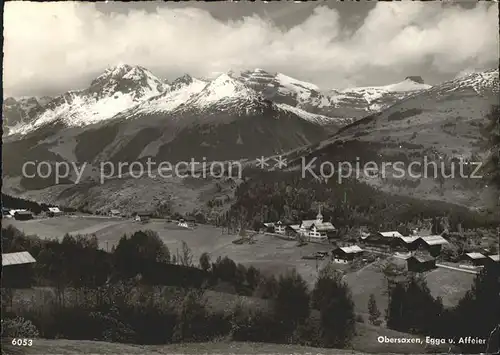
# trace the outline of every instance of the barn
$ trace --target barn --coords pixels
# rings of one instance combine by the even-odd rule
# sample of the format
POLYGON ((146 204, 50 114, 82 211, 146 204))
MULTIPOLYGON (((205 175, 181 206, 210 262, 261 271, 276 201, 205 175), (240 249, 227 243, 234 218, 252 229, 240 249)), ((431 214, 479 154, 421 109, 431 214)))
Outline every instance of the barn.
POLYGON ((29 220, 33 219, 33 215, 30 211, 22 210, 20 211, 16 211, 14 214, 14 218, 17 220, 29 220))
POLYGON ((423 249, 429 252, 431 255, 436 256, 440 254, 443 245, 449 244, 448 243, 448 241, 440 235, 432 235, 428 236, 423 236, 419 237, 417 241, 416 241, 418 248, 423 249))
POLYGON ((145 212, 139 212, 136 214, 135 221, 142 222, 149 222, 152 216, 152 214, 153 213, 144 211, 145 212))
POLYGON ((486 256, 480 253, 476 252, 471 252, 469 253, 465 253, 462 258, 465 262, 471 264, 475 266, 482 266, 486 264, 488 260, 486 256))
POLYGON ((62 215, 64 213, 57 207, 49 207, 48 210, 47 215, 50 217, 54 217, 62 215))
POLYGON ((407 259, 406 258, 408 271, 415 272, 422 272, 430 270, 436 268, 436 262, 435 258, 430 255, 413 255, 407 259))
POLYGON ((365 235, 360 238, 362 242, 368 245, 392 245, 400 241, 398 240, 404 236, 402 234, 396 231, 391 231, 387 232, 380 232, 372 233, 367 236, 365 235))
POLYGON ((26 251, 21 252, 7 253, 2 254, 2 287, 11 288, 28 288, 32 286, 34 274, 32 266, 36 261, 30 253, 26 251))
POLYGON ((332 251, 332 255, 333 259, 337 262, 346 262, 351 261, 360 256, 363 254, 363 250, 358 246, 357 245, 353 245, 351 246, 343 247, 339 247, 335 249, 332 251))
POLYGON ((417 249, 418 245, 418 239, 421 237, 415 236, 401 236, 403 237, 394 238, 393 242, 391 244, 394 248, 409 251, 413 251, 417 249))

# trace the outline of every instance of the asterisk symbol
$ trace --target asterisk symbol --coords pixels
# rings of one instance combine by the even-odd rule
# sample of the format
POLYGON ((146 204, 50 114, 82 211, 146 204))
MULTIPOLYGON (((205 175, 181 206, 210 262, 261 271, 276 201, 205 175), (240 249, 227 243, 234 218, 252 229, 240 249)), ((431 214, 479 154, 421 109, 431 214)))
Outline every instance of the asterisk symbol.
POLYGON ((263 169, 270 165, 266 162, 270 159, 263 156, 260 157, 262 158, 257 158, 257 167, 261 168, 262 169, 263 169))
POLYGON ((281 169, 287 166, 287 159, 282 157, 281 155, 277 157, 279 158, 274 158, 274 159, 277 163, 273 166, 281 169))

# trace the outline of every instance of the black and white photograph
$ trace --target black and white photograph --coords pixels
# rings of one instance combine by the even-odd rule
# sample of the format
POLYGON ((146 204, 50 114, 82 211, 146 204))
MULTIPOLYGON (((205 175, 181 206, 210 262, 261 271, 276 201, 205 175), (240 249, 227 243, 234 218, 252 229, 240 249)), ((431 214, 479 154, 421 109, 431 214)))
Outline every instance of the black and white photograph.
POLYGON ((499 2, 495 1, 322 1, 96 1, 6 1, 3 5, 2 142, 2 214, 1 345, 4 354, 159 354, 321 354, 325 355, 412 354, 498 354, 500 350, 500 164, 499 2))

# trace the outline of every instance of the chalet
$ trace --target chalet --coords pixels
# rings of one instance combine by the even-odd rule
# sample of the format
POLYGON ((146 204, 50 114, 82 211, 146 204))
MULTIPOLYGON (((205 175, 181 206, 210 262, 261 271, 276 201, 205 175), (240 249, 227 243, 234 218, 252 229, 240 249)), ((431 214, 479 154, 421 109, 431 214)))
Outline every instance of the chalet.
POLYGON ((48 209, 47 216, 52 217, 54 217, 62 215, 64 213, 57 207, 49 207, 48 209))
POLYGON ((183 228, 189 228, 188 222, 184 219, 182 218, 178 220, 177 226, 183 228))
POLYGON ((465 253, 462 258, 464 261, 475 266, 484 266, 488 261, 487 257, 484 255, 480 253, 476 252, 471 252, 469 253, 465 253))
POLYGON ((121 217, 121 214, 119 210, 115 209, 111 209, 109 213, 109 216, 112 217, 121 217))
POLYGON ((16 211, 14 214, 14 218, 17 220, 28 220, 33 219, 33 214, 29 211, 23 210, 19 210, 21 211, 16 211))
POLYGON ((498 254, 494 255, 489 255, 488 257, 489 261, 495 263, 499 263, 500 261, 500 255, 498 254))
POLYGON ((412 256, 407 259, 406 259, 408 271, 415 272, 422 272, 431 270, 435 268, 436 268, 436 262, 435 258, 430 255, 412 255, 412 256))
POLYGON ((486 261, 488 265, 493 266, 500 269, 500 255, 498 254, 494 255, 490 255, 487 257, 487 261, 486 261))
POLYGON ((403 235, 396 231, 391 231, 387 232, 378 232, 367 235, 361 237, 361 241, 369 245, 394 245, 394 243, 399 243, 401 238, 403 238, 403 235))
POLYGON ((320 223, 314 223, 308 230, 308 236, 309 240, 318 240, 325 241, 335 236, 336 230, 334 226, 329 222, 322 222, 320 223))
POLYGON ((332 253, 332 258, 333 258, 335 262, 346 262, 351 261, 357 257, 361 256, 363 254, 363 250, 358 246, 357 245, 353 245, 351 246, 343 247, 339 247, 333 250, 332 253))
POLYGON ((274 227, 275 231, 273 232, 280 234, 285 234, 285 232, 286 226, 280 221, 279 221, 275 223, 274 227))
POLYGON ((326 241, 336 235, 336 230, 332 223, 323 221, 323 217, 320 208, 315 220, 303 220, 300 225, 299 229, 299 233, 311 241, 326 241))
POLYGON ((394 238, 394 241, 392 242, 392 246, 397 249, 401 249, 409 251, 413 251, 417 249, 418 247, 418 241, 420 237, 416 236, 403 236, 398 238, 394 238))
POLYGON ((449 244, 447 240, 440 235, 433 235, 429 236, 420 236, 415 243, 417 244, 417 248, 423 249, 428 251, 434 256, 438 255, 441 251, 443 245, 449 244))
POLYGON ((136 214, 135 221, 142 222, 149 222, 152 216, 152 213, 148 212, 139 212, 136 214))
POLYGON ((21 252, 18 252, 2 254, 2 287, 21 288, 30 287, 33 280, 33 271, 32 264, 36 262, 36 261, 29 252, 25 251, 21 252))

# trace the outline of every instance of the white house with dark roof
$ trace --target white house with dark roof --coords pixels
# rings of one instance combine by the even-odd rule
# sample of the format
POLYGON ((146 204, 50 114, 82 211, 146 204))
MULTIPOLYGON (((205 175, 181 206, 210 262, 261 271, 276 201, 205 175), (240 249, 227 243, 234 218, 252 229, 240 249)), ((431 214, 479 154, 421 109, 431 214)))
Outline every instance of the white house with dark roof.
POLYGON ((327 241, 330 236, 336 232, 336 228, 334 227, 332 223, 323 221, 323 216, 321 213, 321 208, 319 208, 318 213, 315 220, 303 220, 300 225, 299 229, 299 233, 303 236, 307 238, 311 241, 327 241))
POLYGON ((63 214, 63 212, 57 207, 49 207, 48 210, 47 215, 51 217, 59 216, 63 214))

